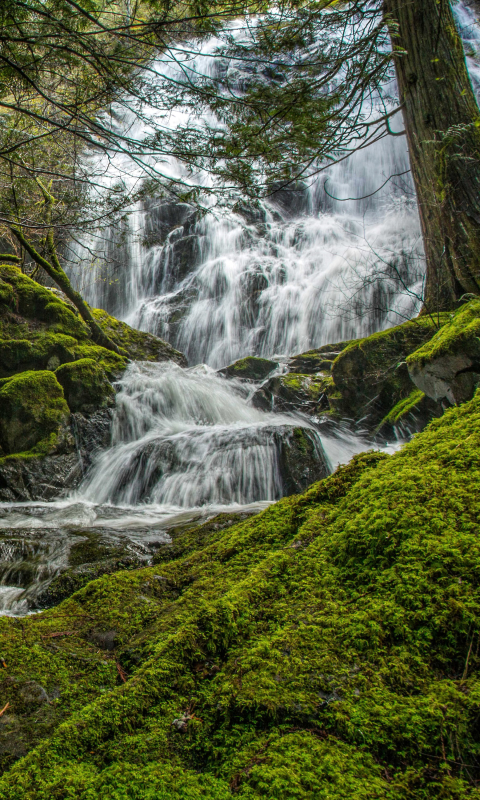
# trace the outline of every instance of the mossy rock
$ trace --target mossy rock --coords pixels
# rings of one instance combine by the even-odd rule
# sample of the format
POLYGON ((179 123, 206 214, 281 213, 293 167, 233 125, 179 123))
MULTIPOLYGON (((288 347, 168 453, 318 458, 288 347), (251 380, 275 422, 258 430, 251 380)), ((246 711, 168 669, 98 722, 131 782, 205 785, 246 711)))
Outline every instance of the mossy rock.
POLYGON ((65 364, 57 369, 55 374, 64 391, 65 398, 71 411, 93 412, 98 409, 114 405, 115 392, 105 373, 102 362, 97 362, 90 358, 84 358, 73 362, 65 364))
POLYGON ((101 309, 92 309, 93 315, 102 328, 116 344, 125 350, 131 360, 160 361, 172 361, 184 367, 188 365, 185 356, 166 342, 153 335, 132 328, 124 322, 118 320, 101 309))
POLYGON ((290 372, 304 374, 315 374, 319 372, 330 372, 332 364, 336 357, 345 349, 359 340, 349 340, 325 345, 319 348, 313 349, 297 355, 293 356, 289 359, 288 366, 290 372))
POLYGON ((330 407, 337 415, 352 419, 371 429, 375 429, 396 404, 409 397, 415 386, 410 379, 406 363, 406 358, 433 337, 439 329, 449 318, 448 314, 442 314, 436 320, 426 316, 420 316, 413 320, 357 341, 342 350, 333 363, 331 373, 333 384, 329 394, 330 407))
POLYGON ((31 371, 0 381, 0 444, 4 455, 15 454, 45 455, 57 448, 60 431, 68 420, 69 411, 61 386, 52 372, 46 371, 31 371))
POLYGON ((332 384, 332 379, 328 376, 293 373, 275 376, 270 379, 259 389, 254 394, 253 403, 256 407, 268 411, 303 411, 310 414, 317 414, 329 408, 327 393, 332 384))
POLYGON ((410 376, 415 385, 432 399, 438 401, 445 400, 452 404, 464 402, 471 399, 480 380, 480 299, 474 299, 462 307, 455 313, 449 315, 445 325, 424 345, 411 354, 406 359, 410 376))
POLYGON ((450 410, 395 455, 363 454, 302 494, 284 499, 262 513, 224 530, 212 530, 198 537, 189 530, 190 544, 177 558, 151 567, 121 572, 94 580, 55 609, 18 620, 0 618, 0 681, 3 703, 10 703, 0 727, 0 757, 4 772, 0 782, 1 800, 107 797, 225 800, 232 798, 354 800, 473 800, 478 794, 475 766, 479 749, 480 655, 476 647, 480 625, 480 503, 480 395, 450 410), (41 687, 51 702, 33 703, 42 695, 41 687))
POLYGON ((251 356, 247 356, 218 371, 227 378, 235 378, 243 380, 256 382, 265 380, 272 371, 278 368, 278 363, 268 359, 251 356))

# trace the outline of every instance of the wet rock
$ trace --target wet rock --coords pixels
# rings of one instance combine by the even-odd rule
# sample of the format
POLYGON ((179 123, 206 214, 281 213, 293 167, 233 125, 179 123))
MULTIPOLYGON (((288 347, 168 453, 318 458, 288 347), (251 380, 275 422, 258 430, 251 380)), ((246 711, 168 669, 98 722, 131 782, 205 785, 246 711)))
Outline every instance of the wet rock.
POLYGON ((150 563, 152 552, 148 547, 140 545, 134 545, 130 540, 118 541, 96 532, 89 531, 84 533, 80 542, 73 545, 70 549, 67 562, 60 574, 55 577, 43 592, 35 597, 35 607, 40 608, 50 607, 57 604, 85 586, 91 581, 105 575, 124 570, 136 569, 150 563))
POLYGON ((347 347, 355 343, 356 340, 352 340, 326 345, 291 357, 288 362, 288 368, 289 372, 305 374, 315 374, 318 372, 330 372, 332 364, 339 354, 347 347))
POLYGON ((109 445, 112 417, 112 409, 104 409, 91 415, 76 413, 71 416, 71 426, 64 425, 63 429, 59 434, 58 441, 62 443, 62 448, 65 452, 44 456, 12 457, 0 459, 0 501, 5 502, 38 501, 48 501, 61 496, 78 485, 89 467, 98 449, 109 445))
POLYGON ((78 485, 83 475, 77 452, 66 454, 24 459, 13 457, 0 462, 0 502, 45 501, 52 500, 62 495, 65 491, 78 485))
POLYGON ((317 414, 329 408, 327 392, 331 385, 331 378, 320 375, 305 375, 294 373, 284 375, 274 376, 255 392, 252 401, 255 407, 267 411, 302 411, 309 414, 317 414))
POLYGON ((297 427, 287 432, 283 439, 281 449, 281 466, 282 478, 285 494, 287 495, 303 491, 312 483, 328 476, 330 472, 328 460, 321 444, 313 432, 306 428, 297 427))
POLYGON ((235 362, 228 366, 218 371, 221 374, 228 378, 236 378, 249 381, 262 381, 274 370, 278 368, 278 362, 263 358, 249 356, 235 362))

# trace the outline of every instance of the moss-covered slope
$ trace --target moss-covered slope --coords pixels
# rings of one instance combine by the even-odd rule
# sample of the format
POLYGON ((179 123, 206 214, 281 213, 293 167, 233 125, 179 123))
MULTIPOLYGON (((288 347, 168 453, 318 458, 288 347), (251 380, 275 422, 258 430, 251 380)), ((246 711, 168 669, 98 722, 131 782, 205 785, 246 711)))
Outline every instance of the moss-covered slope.
POLYGON ((261 514, 228 529, 185 533, 157 566, 95 580, 55 609, 23 620, 0 619, 1 682, 3 703, 11 703, 1 718, 1 748, 6 771, 0 783, 1 800, 49 800, 53 798, 157 800, 251 798, 337 800, 477 798, 480 761, 480 538, 480 397, 449 411, 396 455, 364 454, 303 494, 283 500, 261 514), (36 749, 12 763, 36 743, 36 749))

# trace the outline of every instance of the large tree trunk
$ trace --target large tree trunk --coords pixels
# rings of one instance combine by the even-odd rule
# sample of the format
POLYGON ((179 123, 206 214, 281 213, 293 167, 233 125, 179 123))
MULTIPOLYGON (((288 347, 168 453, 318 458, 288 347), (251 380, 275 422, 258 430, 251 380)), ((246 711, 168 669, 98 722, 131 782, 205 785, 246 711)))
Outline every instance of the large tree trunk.
POLYGON ((409 148, 412 172, 416 189, 427 264, 425 299, 425 311, 450 310, 464 293, 480 294, 480 116, 467 71, 463 48, 454 20, 449 0, 384 0, 384 12, 390 24, 393 46, 398 52, 394 59, 409 148))

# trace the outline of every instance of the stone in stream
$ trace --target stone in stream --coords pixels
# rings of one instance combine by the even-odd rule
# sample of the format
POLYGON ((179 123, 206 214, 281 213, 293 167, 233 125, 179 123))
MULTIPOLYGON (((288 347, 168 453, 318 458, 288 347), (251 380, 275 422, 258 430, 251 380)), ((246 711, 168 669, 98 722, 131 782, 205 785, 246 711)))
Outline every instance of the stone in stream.
POLYGON ((218 373, 228 378, 235 378, 243 380, 255 382, 265 380, 272 371, 278 368, 279 363, 268 359, 251 356, 247 356, 234 362, 228 366, 219 370, 218 373))

